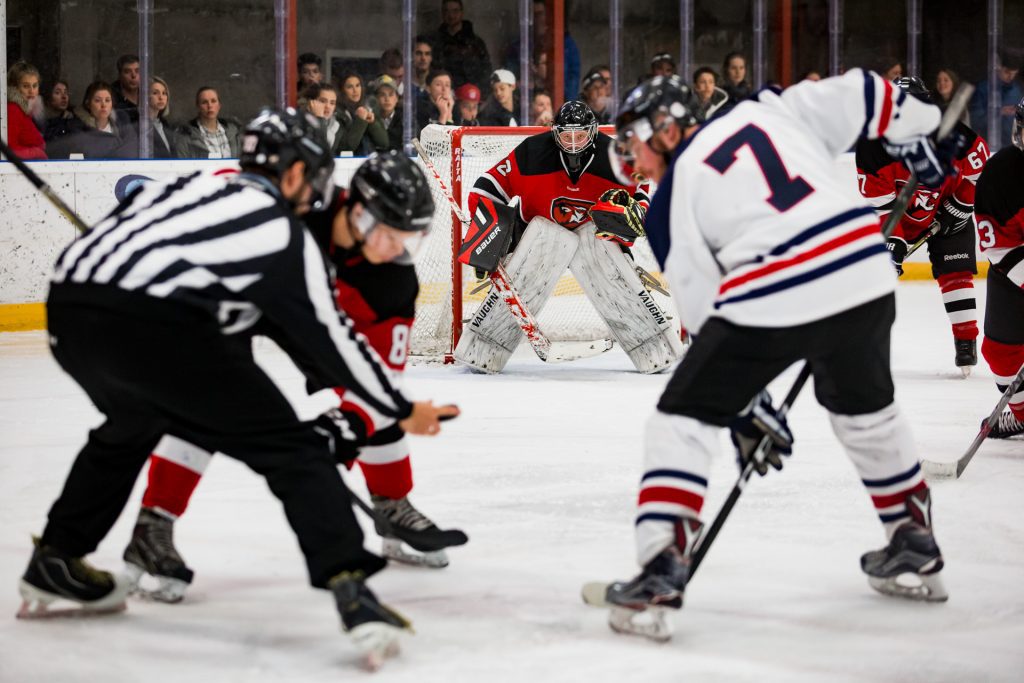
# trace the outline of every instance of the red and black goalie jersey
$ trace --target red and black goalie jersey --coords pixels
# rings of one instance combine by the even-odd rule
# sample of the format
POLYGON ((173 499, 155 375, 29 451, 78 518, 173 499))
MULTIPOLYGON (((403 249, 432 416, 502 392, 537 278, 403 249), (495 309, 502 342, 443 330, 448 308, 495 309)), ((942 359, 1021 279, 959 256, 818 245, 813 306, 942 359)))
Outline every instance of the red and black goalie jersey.
MULTIPOLYGON (((1024 260, 1024 249, 1017 249, 1024 245, 1024 152, 1012 146, 1003 149, 990 158, 977 183, 975 210, 980 247, 991 263, 1008 271, 1016 268, 1009 264, 1024 260), (1009 259, 1010 251, 1018 250, 1009 259)), ((1024 285, 1024 273, 1020 273, 1014 282, 1019 286, 1024 285)))
MULTIPOLYGON (((949 177, 939 189, 919 187, 909 205, 906 213, 894 230, 893 235, 908 242, 916 241, 921 234, 930 227, 943 199, 952 196, 965 205, 973 205, 975 201, 975 186, 990 154, 985 141, 976 133, 962 122, 958 122, 956 130, 965 136, 967 143, 957 156, 954 162, 959 174, 949 177)), ((889 211, 897 195, 909 178, 909 171, 901 161, 892 157, 885 151, 882 141, 862 139, 857 144, 855 154, 860 192, 877 211, 883 214, 889 211)))
POLYGON ((481 196, 490 197, 493 201, 509 204, 515 196, 520 198, 519 210, 520 218, 526 223, 540 215, 569 229, 576 229, 590 220, 588 212, 606 190, 626 188, 646 211, 649 201, 649 187, 647 183, 625 187, 615 176, 609 158, 609 148, 613 139, 602 133, 598 133, 594 146, 582 154, 582 170, 575 183, 555 140, 548 131, 526 138, 507 156, 477 179, 469 196, 469 214, 473 216, 481 196))

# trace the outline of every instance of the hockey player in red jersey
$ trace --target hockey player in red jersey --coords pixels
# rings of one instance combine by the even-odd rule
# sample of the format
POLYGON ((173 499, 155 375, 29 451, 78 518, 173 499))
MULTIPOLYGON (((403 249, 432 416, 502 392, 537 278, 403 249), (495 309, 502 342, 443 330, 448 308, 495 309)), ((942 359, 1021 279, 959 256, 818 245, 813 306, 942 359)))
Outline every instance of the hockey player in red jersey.
MULTIPOLYGON (((987 291, 982 354, 996 377, 996 386, 1003 393, 1024 364, 1024 248, 1024 98, 1016 107, 1012 135, 1012 146, 1005 147, 989 159, 978 181, 975 208, 980 248, 990 263, 987 278, 987 291)), ((1024 391, 1018 391, 1011 398, 1007 409, 989 434, 989 438, 1008 438, 1024 434, 1024 391)))
MULTIPOLYGON (((975 185, 989 156, 989 151, 984 140, 962 122, 958 122, 953 134, 963 136, 965 143, 955 159, 957 173, 937 188, 920 185, 907 210, 887 242, 896 271, 902 276, 904 259, 910 246, 922 239, 926 239, 933 275, 941 290, 944 306, 951 323, 955 347, 955 363, 966 376, 977 363, 976 339, 978 335, 977 310, 973 282, 977 269, 972 215, 975 197, 975 185)), ((855 150, 860 192, 882 216, 887 214, 896 196, 909 177, 909 172, 901 162, 888 154, 881 140, 860 139, 855 150)), ((930 93, 918 77, 902 77, 892 81, 907 94, 927 103, 932 103, 930 93)))
MULTIPOLYGON (((424 175, 399 152, 390 152, 371 158, 357 170, 349 193, 339 192, 326 210, 308 213, 305 222, 335 265, 336 302, 382 360, 394 372, 401 373, 405 366, 419 285, 411 258, 434 214, 424 175)), ((136 587, 143 573, 156 578, 158 588, 144 591, 152 599, 168 602, 180 601, 193 576, 173 544, 173 523, 183 512, 213 454, 168 434, 154 449, 139 517, 124 557, 136 587)), ((340 398, 339 410, 354 433, 354 439, 338 439, 337 444, 365 444, 358 448, 350 445, 336 455, 341 463, 356 459, 365 477, 375 510, 392 523, 420 531, 438 528, 407 500, 413 485, 408 442, 398 424, 386 420, 358 396, 342 387, 334 389, 340 398)), ((384 557, 434 568, 448 565, 444 549, 420 554, 405 549, 399 539, 377 527, 384 539, 384 557)))
MULTIPOLYGON (((648 373, 663 370, 682 353, 678 329, 668 333, 669 324, 647 291, 648 273, 636 270, 628 248, 644 233, 643 222, 649 199, 647 181, 624 186, 613 169, 609 153, 613 139, 599 131, 596 116, 584 102, 570 100, 561 107, 550 130, 524 139, 513 151, 477 179, 469 195, 469 215, 475 215, 481 202, 514 207, 515 217, 505 255, 507 271, 522 295, 527 308, 538 315, 558 277, 568 266, 638 370, 648 373), (523 242, 535 255, 516 253, 523 242), (595 239, 606 243, 593 249, 595 239)), ((487 372, 499 372, 521 338, 514 321, 501 306, 495 305, 497 294, 493 289, 467 325, 454 355, 457 360, 487 372)))
POLYGON ((813 375, 815 397, 828 412, 832 428, 868 493, 888 540, 887 546, 861 556, 861 568, 873 588, 887 595, 939 602, 947 598, 939 574, 944 562, 932 532, 930 495, 908 425, 896 403, 889 361, 890 328, 895 317, 895 280, 875 213, 861 198, 853 198, 834 174, 834 162, 862 135, 886 139, 923 182, 941 185, 951 168, 926 137, 940 124, 939 109, 908 97, 873 73, 852 69, 842 76, 795 85, 781 92, 765 88, 724 115, 698 126, 689 88, 677 77, 655 77, 634 88, 622 105, 616 124, 619 143, 635 157, 635 168, 659 184, 645 219, 649 241, 675 294, 674 301, 694 341, 670 379, 645 430, 644 461, 634 529, 640 574, 629 581, 584 586, 584 597, 589 603, 610 606, 609 624, 614 630, 664 640, 671 636, 665 608, 680 609, 703 528, 701 513, 722 428, 729 428, 742 470, 780 468, 794 441, 783 414, 773 407, 765 387, 792 364, 804 361, 813 375), (769 440, 765 459, 753 461, 762 438, 769 440))

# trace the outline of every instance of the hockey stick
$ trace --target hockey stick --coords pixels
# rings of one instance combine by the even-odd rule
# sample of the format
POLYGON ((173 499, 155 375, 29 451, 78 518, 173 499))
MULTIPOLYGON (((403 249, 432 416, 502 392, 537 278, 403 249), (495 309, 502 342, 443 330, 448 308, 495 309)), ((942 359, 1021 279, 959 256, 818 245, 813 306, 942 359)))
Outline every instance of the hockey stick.
MULTIPOLYGON (((490 276, 490 280, 534 351, 541 360, 547 362, 557 362, 580 359, 594 354, 585 353, 578 343, 571 343, 566 347, 554 346, 542 330, 536 318, 526 305, 503 265, 499 262, 498 266, 490 276)), ((412 143, 424 164, 429 170, 448 201, 453 214, 464 227, 471 222, 465 214, 417 138, 413 138, 412 143)), ((592 346, 592 350, 602 353, 610 349, 609 345, 602 348, 592 346)))
POLYGON ((22 174, 29 182, 35 186, 74 227, 83 233, 89 230, 89 226, 54 192, 52 188, 33 171, 27 165, 18 155, 14 153, 4 141, 0 140, 0 151, 22 174))
MULTIPOLYGON (((695 573, 736 503, 757 465, 762 464, 772 444, 771 438, 766 434, 761 440, 751 457, 740 474, 731 492, 711 525, 701 539, 691 560, 690 577, 695 573)), ((882 234, 886 239, 890 236, 908 208, 910 200, 917 188, 918 182, 916 177, 912 172, 910 177, 894 201, 893 208, 882 224, 882 234)), ((940 122, 937 139, 941 140, 951 132, 967 103, 973 91, 973 87, 964 83, 956 92, 940 122)), ((778 409, 780 416, 785 416, 811 374, 809 365, 805 362, 797 378, 778 409)), ((918 248, 923 242, 915 242, 914 248, 918 248)))
POLYGON ((979 432, 966 451, 958 460, 951 462, 938 462, 922 459, 921 467, 926 477, 934 479, 958 479, 962 474, 980 447, 982 443, 989 435, 1014 394, 1019 390, 1024 382, 1024 366, 1022 366, 1003 394, 990 415, 982 424, 979 432))

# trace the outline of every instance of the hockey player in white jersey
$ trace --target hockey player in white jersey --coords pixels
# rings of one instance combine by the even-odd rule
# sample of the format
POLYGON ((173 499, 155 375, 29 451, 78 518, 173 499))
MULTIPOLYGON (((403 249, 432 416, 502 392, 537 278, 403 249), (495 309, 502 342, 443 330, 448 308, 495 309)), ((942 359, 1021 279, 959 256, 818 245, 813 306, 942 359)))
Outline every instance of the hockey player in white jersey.
POLYGON ((616 122, 620 149, 632 155, 636 170, 659 183, 645 224, 650 242, 667 275, 684 325, 696 339, 676 370, 646 426, 644 470, 638 500, 636 539, 641 573, 631 581, 610 584, 602 597, 611 607, 611 628, 663 640, 670 636, 664 608, 680 608, 702 526, 700 516, 721 428, 729 427, 743 467, 764 434, 772 438, 772 449, 757 469, 762 474, 791 452, 792 434, 764 389, 772 379, 796 361, 807 360, 813 373, 816 398, 829 412, 832 426, 871 497, 888 538, 887 547, 864 554, 860 563, 872 586, 883 593, 932 601, 947 599, 938 575, 944 563, 932 532, 929 489, 923 479, 908 425, 896 404, 889 363, 890 328, 895 316, 895 279, 876 216, 868 205, 852 196, 833 172, 835 156, 850 149, 859 137, 884 138, 894 154, 912 167, 923 183, 938 186, 949 171, 926 136, 938 127, 940 110, 911 98, 874 74, 855 69, 840 77, 798 84, 782 93, 766 89, 728 114, 699 127, 691 109, 689 88, 675 77, 656 77, 635 88, 626 99, 616 122), (895 580, 905 573, 915 577, 910 587, 895 580))

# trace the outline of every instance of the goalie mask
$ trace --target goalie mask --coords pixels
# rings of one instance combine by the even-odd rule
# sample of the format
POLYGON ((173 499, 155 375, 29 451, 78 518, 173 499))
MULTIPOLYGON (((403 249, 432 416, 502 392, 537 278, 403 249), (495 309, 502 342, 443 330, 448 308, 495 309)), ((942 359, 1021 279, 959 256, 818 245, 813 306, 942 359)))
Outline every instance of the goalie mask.
MULTIPOLYGON (((691 90, 678 75, 666 76, 657 76, 641 83, 628 94, 621 107, 615 123, 617 138, 615 148, 623 164, 632 165, 635 160, 631 151, 631 145, 634 138, 642 143, 649 143, 654 134, 674 122, 682 129, 697 125, 698 121, 692 109, 693 96, 691 90)), ((673 150, 655 150, 667 157, 673 150)))
POLYGON ((359 241, 365 242, 373 231, 382 225, 398 233, 404 244, 404 254, 396 261, 406 263, 413 262, 432 223, 435 205, 427 180, 421 169, 410 158, 395 150, 373 155, 357 169, 352 179, 349 195, 349 207, 359 203, 364 209, 354 217, 353 224, 359 241))
POLYGON ((307 113, 301 113, 291 108, 282 109, 264 108, 246 127, 242 137, 242 147, 239 163, 243 171, 247 169, 258 169, 278 180, 294 164, 301 161, 305 164, 304 178, 314 192, 310 202, 315 208, 332 194, 334 160, 319 122, 307 113))
POLYGON ((578 100, 571 100, 561 107, 552 125, 552 134, 558 147, 566 156, 570 172, 575 172, 581 165, 580 155, 593 147, 598 133, 598 125, 596 117, 590 107, 578 100))

